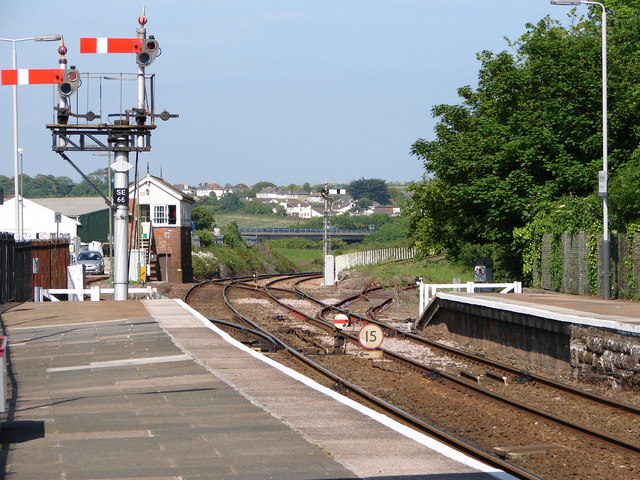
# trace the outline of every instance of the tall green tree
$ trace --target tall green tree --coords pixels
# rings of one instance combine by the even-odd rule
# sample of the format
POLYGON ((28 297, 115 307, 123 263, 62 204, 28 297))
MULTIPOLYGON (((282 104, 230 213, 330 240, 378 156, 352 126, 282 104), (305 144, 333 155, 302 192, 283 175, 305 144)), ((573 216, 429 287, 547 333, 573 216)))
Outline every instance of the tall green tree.
POLYGON ((219 211, 229 213, 237 211, 242 207, 242 202, 238 193, 234 192, 223 195, 215 204, 215 208, 219 211))
POLYGON ((210 208, 205 206, 195 206, 191 212, 191 219, 195 222, 197 230, 210 230, 215 227, 215 220, 210 208))
MULTIPOLYGON (((87 177, 98 187, 99 191, 108 196, 109 174, 109 168, 103 168, 87 174, 87 177)), ((99 194, 91 184, 87 180, 83 179, 80 183, 74 185, 70 193, 71 196, 98 196, 99 194)))
POLYGON ((391 198, 388 187, 384 179, 366 179, 363 178, 353 181, 347 186, 347 191, 355 200, 366 199, 377 202, 381 204, 387 204, 391 198))
POLYGON ((13 195, 14 186, 13 182, 13 178, 4 176, 5 175, 0 175, 0 189, 2 189, 4 193, 4 195, 13 195))
MULTIPOLYGON (((540 207, 564 196, 587 197, 597 188, 597 173, 602 167, 600 17, 595 9, 585 17, 574 16, 568 29, 547 17, 536 24, 528 24, 526 32, 516 42, 509 42, 512 52, 483 52, 478 55, 480 66, 477 89, 466 86, 459 89, 460 105, 435 105, 433 114, 438 120, 435 140, 418 139, 412 147, 412 153, 422 160, 425 168, 425 180, 410 187, 413 197, 408 209, 413 237, 422 251, 445 250, 454 257, 468 244, 494 244, 499 246, 510 269, 518 270, 517 252, 509 251, 514 228, 522 227, 534 218, 540 207)), ((625 15, 610 22, 609 49, 610 170, 613 178, 628 163, 640 141, 640 111, 636 107, 639 90, 636 83, 640 68, 640 52, 636 40, 640 35, 640 15, 625 15)))
POLYGON ((625 15, 636 15, 640 10, 640 0, 607 0, 602 3, 609 9, 613 9, 616 14, 625 15))
POLYGON ((70 193, 75 183, 68 177, 56 177, 52 175, 45 175, 39 174, 34 177, 22 174, 21 178, 22 188, 22 194, 26 197, 31 198, 54 197, 65 197, 70 193))

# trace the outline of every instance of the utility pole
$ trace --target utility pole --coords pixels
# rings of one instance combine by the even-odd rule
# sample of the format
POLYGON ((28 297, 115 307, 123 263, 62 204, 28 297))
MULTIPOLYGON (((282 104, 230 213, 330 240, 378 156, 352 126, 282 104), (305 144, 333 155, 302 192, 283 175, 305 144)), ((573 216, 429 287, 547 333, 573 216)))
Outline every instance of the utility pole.
MULTIPOLYGON (((129 152, 125 150, 116 150, 115 160, 111 167, 114 173, 114 186, 113 197, 116 208, 114 214, 114 300, 124 301, 128 299, 128 219, 129 181, 128 170, 133 166, 128 162, 129 152)), ((116 139, 115 147, 119 149, 126 148, 127 142, 126 136, 116 139)), ((125 120, 119 120, 116 124, 123 122, 128 122, 125 120)))
POLYGON ((329 189, 326 183, 321 191, 321 195, 324 199, 323 222, 323 258, 329 254, 329 214, 333 197, 329 196, 329 189))

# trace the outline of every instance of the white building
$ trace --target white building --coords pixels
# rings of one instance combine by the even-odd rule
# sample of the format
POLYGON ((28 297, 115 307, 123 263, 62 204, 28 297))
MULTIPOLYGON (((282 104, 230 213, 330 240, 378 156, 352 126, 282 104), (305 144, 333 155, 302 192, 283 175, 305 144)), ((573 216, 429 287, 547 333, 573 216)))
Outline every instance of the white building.
MULTIPOLYGON (((78 221, 63 214, 57 211, 41 205, 27 198, 23 198, 22 208, 20 209, 23 222, 23 240, 59 238, 73 238, 77 236, 78 221), (55 221, 59 218, 59 222, 55 221)), ((4 205, 0 205, 0 231, 12 233, 15 235, 15 198, 5 199, 4 205)))
MULTIPOLYGON (((199 186, 195 190, 195 196, 200 198, 205 197, 209 197, 213 193, 218 199, 225 195, 225 194, 229 193, 229 189, 226 189, 218 184, 214 183, 199 186)), ((182 189, 183 193, 187 193, 193 196, 193 192, 187 192, 182 189)))

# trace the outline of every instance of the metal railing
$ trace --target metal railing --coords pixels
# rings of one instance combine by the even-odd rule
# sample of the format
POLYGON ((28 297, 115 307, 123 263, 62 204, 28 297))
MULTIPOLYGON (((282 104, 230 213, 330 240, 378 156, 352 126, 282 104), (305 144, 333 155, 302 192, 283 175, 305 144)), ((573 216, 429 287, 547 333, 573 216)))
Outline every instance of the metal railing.
MULTIPOLYGON (((95 286, 90 288, 62 289, 47 289, 40 287, 35 287, 34 292, 34 302, 42 302, 46 300, 56 302, 61 301, 56 295, 63 295, 70 299, 75 298, 79 301, 84 301, 84 297, 88 296, 91 301, 100 301, 102 295, 114 295, 115 288, 104 288, 99 286, 95 286)), ((146 287, 142 288, 128 288, 128 294, 138 294, 147 295, 147 297, 152 299, 161 297, 157 290, 151 287, 146 287)))
POLYGON ((421 315, 439 290, 448 290, 458 292, 476 293, 478 291, 485 292, 489 291, 492 292, 497 289, 502 289, 498 293, 522 293, 522 282, 502 283, 480 283, 472 282, 444 284, 426 284, 419 281, 418 283, 420 299, 420 303, 419 314, 421 315))
POLYGON ((6 361, 7 337, 5 336, 0 336, 0 364, 1 362, 0 371, 0 413, 6 412, 6 403, 8 391, 7 386, 7 368, 6 361))
MULTIPOLYGON (((324 229, 320 228, 283 228, 241 228, 238 230, 242 233, 323 233, 324 229)), ((332 227, 327 230, 331 233, 358 234, 368 234, 372 232, 369 230, 339 230, 333 227, 332 227)))

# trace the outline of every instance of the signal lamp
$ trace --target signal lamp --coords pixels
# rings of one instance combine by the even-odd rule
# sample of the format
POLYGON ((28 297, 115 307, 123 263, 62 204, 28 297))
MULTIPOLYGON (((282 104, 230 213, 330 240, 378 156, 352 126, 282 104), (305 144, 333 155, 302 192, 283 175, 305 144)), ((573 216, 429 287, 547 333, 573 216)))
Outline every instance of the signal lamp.
POLYGON ((64 69, 63 80, 58 86, 58 90, 60 94, 64 97, 68 97, 76 91, 80 84, 80 76, 79 72, 75 68, 74 66, 69 69, 64 69))
POLYGON ((142 45, 141 51, 136 55, 136 61, 139 66, 144 67, 151 65, 160 52, 158 43, 152 35, 148 39, 144 39, 142 45))

